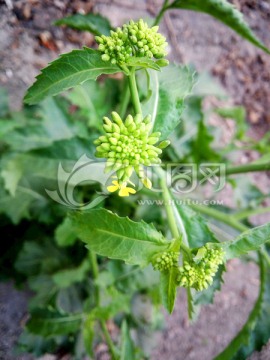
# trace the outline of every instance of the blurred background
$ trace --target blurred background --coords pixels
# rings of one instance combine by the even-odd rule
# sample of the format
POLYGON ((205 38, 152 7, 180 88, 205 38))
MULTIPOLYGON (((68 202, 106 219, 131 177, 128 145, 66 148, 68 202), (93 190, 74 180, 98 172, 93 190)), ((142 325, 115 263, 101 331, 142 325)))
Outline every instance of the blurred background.
MULTIPOLYGON (((60 54, 85 45, 90 47, 95 46, 94 36, 86 32, 79 32, 69 28, 53 26, 54 21, 70 14, 99 13, 109 18, 113 26, 118 26, 129 20, 156 16, 162 2, 155 0, 118 1, 48 0, 0 0, 0 86, 8 90, 10 107, 14 110, 20 110, 25 91, 33 82, 39 71, 60 54)), ((165 14, 160 26, 161 32, 166 35, 169 43, 169 60, 194 65, 198 72, 211 74, 229 96, 228 105, 244 105, 247 112, 247 120, 250 125, 249 135, 258 142, 270 127, 270 56, 239 37, 231 30, 209 16, 186 11, 170 11, 165 14)), ((167 324, 150 359, 195 359, 210 359, 229 342, 245 322, 258 294, 258 272, 255 265, 234 260, 228 264, 228 270, 222 292, 217 294, 214 304, 203 309, 196 325, 188 324, 187 313, 183 299, 184 295, 180 294, 174 315, 167 318, 167 324)), ((32 294, 28 291, 17 291, 11 282, 0 283, 0 360, 30 360, 36 357, 24 355, 15 356, 12 352, 12 348, 27 318, 27 303, 32 294)), ((270 45, 270 0, 233 0, 232 2, 245 16, 246 20, 257 35, 269 49, 270 45)), ((267 174, 258 174, 252 179, 263 192, 269 192, 270 180, 267 174)), ((257 158, 256 152, 248 151, 241 154, 240 162, 245 163, 257 158)), ((270 359, 270 346, 260 353, 252 355, 251 360, 270 359)), ((270 213, 250 219, 255 226, 270 221, 270 213)), ((47 355, 43 359, 70 359, 67 357, 47 355)), ((226 134, 230 135, 230 121, 226 125, 226 134)), ((106 355, 101 352, 98 359, 106 359, 106 355)))

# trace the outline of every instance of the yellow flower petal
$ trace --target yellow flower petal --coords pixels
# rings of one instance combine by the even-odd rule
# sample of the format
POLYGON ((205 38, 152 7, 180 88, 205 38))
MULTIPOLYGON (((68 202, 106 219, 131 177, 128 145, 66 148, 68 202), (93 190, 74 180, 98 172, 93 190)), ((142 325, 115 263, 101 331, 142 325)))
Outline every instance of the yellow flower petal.
POLYGON ((119 196, 124 197, 129 196, 129 193, 127 188, 125 187, 126 188, 121 188, 119 192, 119 196))
POLYGON ((136 193, 136 190, 132 188, 128 187, 125 189, 127 189, 129 193, 134 194, 136 193))
POLYGON ((115 185, 110 185, 112 186, 108 186, 107 189, 109 192, 114 192, 118 190, 119 188, 118 184, 117 186, 115 185))

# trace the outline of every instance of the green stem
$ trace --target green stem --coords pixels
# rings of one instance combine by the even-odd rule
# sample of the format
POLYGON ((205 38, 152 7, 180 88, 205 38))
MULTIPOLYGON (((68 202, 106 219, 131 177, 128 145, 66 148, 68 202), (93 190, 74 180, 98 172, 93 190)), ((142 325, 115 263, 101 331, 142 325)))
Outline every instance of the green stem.
POLYGON ((171 197, 164 178, 163 176, 160 181, 160 182, 162 189, 162 194, 164 202, 165 209, 167 214, 167 217, 169 225, 172 235, 175 239, 179 238, 180 234, 179 235, 178 227, 176 223, 172 206, 171 201, 171 197))
MULTIPOLYGON (((251 172, 270 171, 270 162, 268 163, 254 163, 236 166, 228 166, 226 169, 225 174, 226 176, 230 175, 246 173, 251 172)), ((163 165, 167 165, 171 163, 165 162, 164 161, 163 165)), ((218 172, 214 175, 219 176, 220 176, 220 173, 218 172)))
POLYGON ((238 212, 233 215, 236 220, 240 220, 245 219, 251 216, 256 215, 263 214, 269 212, 270 212, 270 207, 259 207, 261 208, 249 209, 241 211, 238 212))
POLYGON ((270 170, 270 162, 268 163, 254 163, 236 166, 231 167, 227 167, 226 171, 226 175, 230 175, 244 173, 251 172, 266 171, 270 170))
POLYGON ((131 98, 133 103, 134 109, 136 114, 140 114, 142 113, 141 108, 141 106, 138 93, 136 82, 136 75, 134 67, 132 70, 131 68, 130 75, 128 76, 131 98))
POLYGON ((125 81, 123 89, 123 95, 119 110, 119 114, 121 118, 124 118, 130 99, 129 82, 127 81, 125 81))
MULTIPOLYGON (((106 323, 104 320, 100 320, 100 325, 106 341, 112 358, 114 360, 118 359, 117 358, 117 356, 115 348, 107 328, 106 323)), ((99 270, 97 261, 97 257, 95 253, 91 251, 90 252, 90 257, 92 268, 92 272, 94 280, 98 279, 99 274, 99 270)), ((100 305, 100 295, 98 286, 95 286, 96 303, 96 307, 100 305)))
POLYGON ((155 19, 155 20, 153 24, 153 26, 155 26, 159 24, 164 14, 164 13, 167 9, 167 5, 169 1, 170 0, 165 0, 163 3, 163 5, 160 11, 155 19))
POLYGON ((243 224, 234 219, 233 216, 219 211, 219 210, 214 209, 207 206, 201 205, 190 205, 190 207, 199 212, 203 214, 207 215, 220 221, 224 223, 241 232, 248 230, 249 228, 243 224))
MULTIPOLYGON (((89 251, 90 261, 91 261, 92 269, 93 279, 96 280, 98 278, 99 272, 97 260, 97 257, 95 253, 91 251, 89 251)), ((95 293, 96 303, 98 307, 100 302, 99 290, 97 286, 95 286, 95 293)))
MULTIPOLYGON (((166 183, 166 179, 164 171, 160 168, 156 168, 156 172, 158 173, 160 179, 160 183, 162 190, 162 195, 166 212, 169 226, 172 236, 176 239, 180 238, 180 234, 176 220, 174 210, 174 205, 172 197, 166 183)), ((191 253, 189 247, 181 241, 180 246, 180 247, 187 256, 190 257, 191 253)), ((182 233, 181 235, 186 237, 185 230, 186 229, 182 228, 182 233)), ((185 242, 187 242, 186 238, 185 240, 184 238, 185 242)))
POLYGON ((263 246, 260 250, 260 252, 266 261, 269 267, 270 267, 270 258, 267 252, 263 246))
POLYGON ((116 353, 115 348, 110 335, 105 322, 104 320, 100 320, 101 327, 106 341, 109 348, 109 350, 113 360, 116 360, 118 358, 116 353))

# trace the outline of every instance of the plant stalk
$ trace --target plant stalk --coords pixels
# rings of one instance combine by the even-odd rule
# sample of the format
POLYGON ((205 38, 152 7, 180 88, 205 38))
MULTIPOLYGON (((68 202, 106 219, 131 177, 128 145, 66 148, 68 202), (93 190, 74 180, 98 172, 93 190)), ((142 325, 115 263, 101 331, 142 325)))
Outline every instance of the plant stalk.
POLYGON ((254 163, 242 165, 237 166, 227 167, 226 171, 226 175, 230 175, 243 173, 252 172, 265 171, 269 171, 270 169, 270 162, 268 163, 254 163))
MULTIPOLYGON (((162 195, 169 225, 170 230, 173 237, 173 238, 178 239, 181 235, 183 236, 184 234, 180 234, 178 226, 176 222, 176 220, 173 207, 173 200, 169 190, 166 183, 166 179, 164 175, 164 171, 160 168, 156 168, 156 170, 158 174, 160 179, 160 183, 162 190, 162 195)), ((188 246, 183 243, 181 240, 180 247, 187 256, 190 257, 190 250, 188 246)))
MULTIPOLYGON (((104 320, 100 320, 100 325, 106 341, 112 358, 114 360, 118 359, 117 358, 116 351, 105 322, 104 320)), ((92 272, 94 280, 98 279, 99 271, 97 260, 97 257, 95 253, 91 251, 89 251, 92 268, 92 272)), ((95 286, 96 305, 99 306, 100 304, 100 295, 98 286, 95 286)))
POLYGON ((135 70, 133 67, 130 72, 130 75, 128 75, 129 86, 131 98, 133 103, 134 109, 136 114, 142 114, 140 101, 139 98, 137 86, 136 81, 136 75, 135 70))
POLYGON ((209 216, 224 223, 241 232, 248 230, 249 228, 240 222, 234 219, 232 215, 226 214, 210 207, 202 205, 190 205, 190 207, 197 211, 201 213, 209 216))
POLYGON ((233 215, 235 219, 239 221, 240 220, 245 219, 251 216, 256 215, 263 214, 269 212, 270 214, 270 207, 262 207, 260 208, 251 209, 243 210, 238 212, 233 215))
POLYGON ((166 182, 163 176, 160 181, 161 186, 163 191, 162 192, 163 199, 169 225, 172 235, 175 239, 179 238, 180 234, 175 220, 173 209, 171 203, 170 205, 171 197, 169 191, 166 185, 166 182))
POLYGON ((163 3, 163 5, 160 11, 155 19, 155 20, 153 24, 153 26, 155 26, 159 24, 163 16, 165 11, 166 11, 169 0, 165 0, 163 3))
POLYGON ((118 358, 116 353, 114 344, 113 343, 110 335, 105 322, 104 320, 100 320, 101 327, 106 341, 111 355, 113 360, 117 360, 118 358))
MULTIPOLYGON (((230 166, 226 167, 225 175, 227 176, 230 175, 246 173, 251 172, 270 171, 270 162, 268 163, 254 163, 236 166, 230 166)), ((171 163, 168 162, 164 162, 163 165, 167 165, 171 163)), ((214 175, 219 176, 220 176, 220 173, 218 172, 214 175)))
POLYGON ((129 104, 130 99, 129 82, 126 78, 125 81, 123 89, 123 95, 119 110, 119 114, 121 118, 124 118, 126 113, 127 108, 129 104))

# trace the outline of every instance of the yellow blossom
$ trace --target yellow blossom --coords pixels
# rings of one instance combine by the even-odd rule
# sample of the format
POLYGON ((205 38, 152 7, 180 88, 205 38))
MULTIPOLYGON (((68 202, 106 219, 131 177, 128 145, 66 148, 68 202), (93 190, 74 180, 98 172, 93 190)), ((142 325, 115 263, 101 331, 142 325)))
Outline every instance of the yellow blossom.
POLYGON ((136 190, 130 187, 128 187, 126 182, 125 182, 121 184, 118 181, 114 180, 113 182, 112 180, 112 185, 108 186, 107 189, 110 192, 114 192, 119 190, 119 196, 124 197, 128 196, 131 194, 135 194, 136 192, 136 190))

